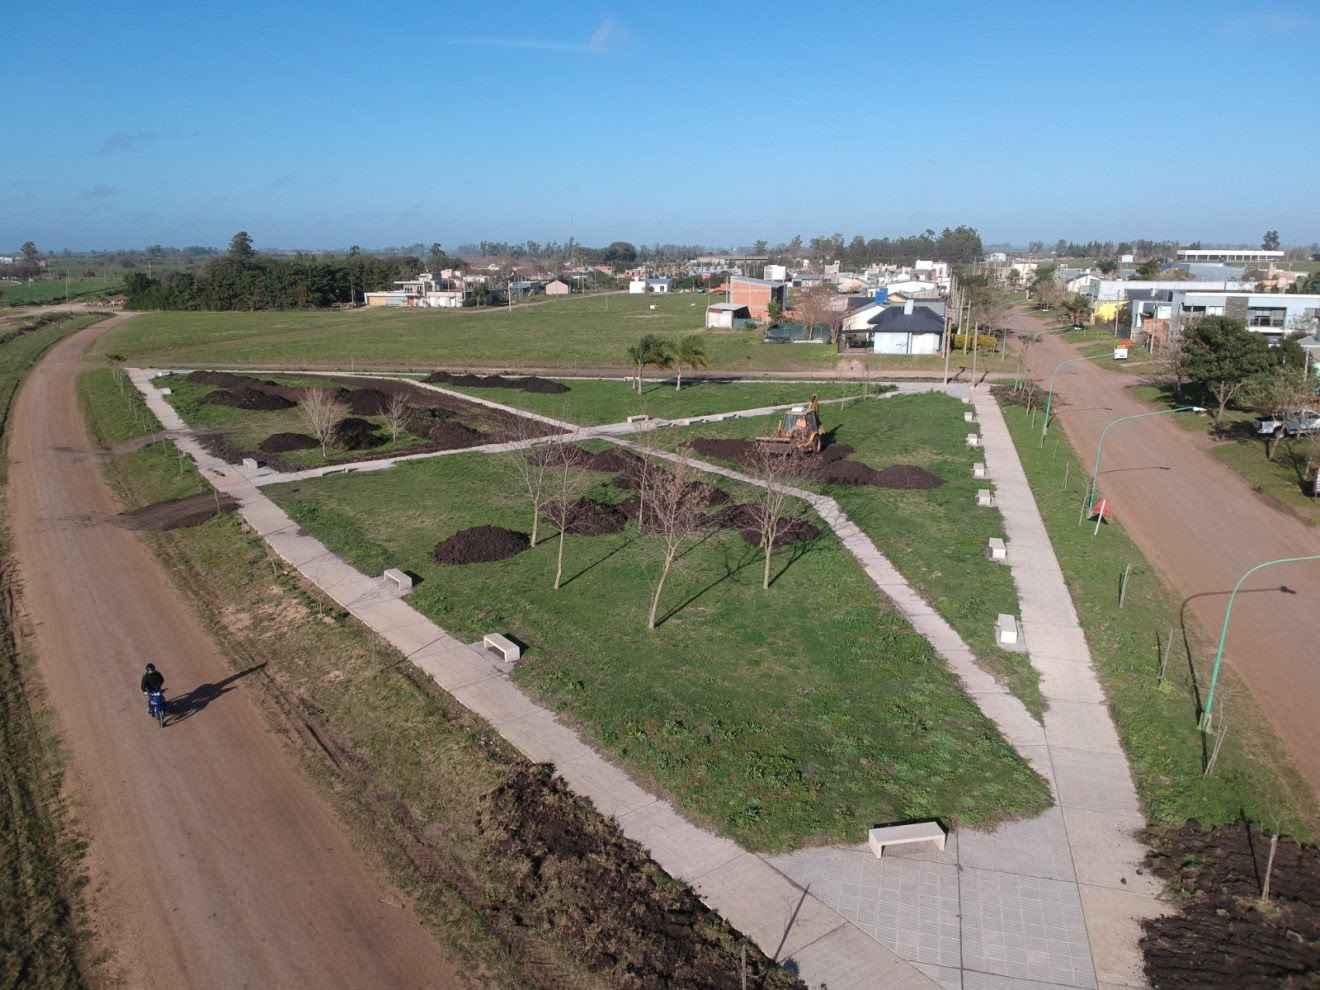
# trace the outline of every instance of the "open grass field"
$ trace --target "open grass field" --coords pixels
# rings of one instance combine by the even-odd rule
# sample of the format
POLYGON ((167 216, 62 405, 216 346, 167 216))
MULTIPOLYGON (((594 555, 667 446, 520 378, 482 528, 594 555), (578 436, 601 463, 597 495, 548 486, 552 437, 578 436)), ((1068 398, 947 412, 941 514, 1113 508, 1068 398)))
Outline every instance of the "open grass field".
MULTIPOLYGON (((463 394, 585 426, 623 422, 630 415, 646 415, 654 418, 677 419, 738 410, 807 402, 812 394, 818 394, 821 400, 860 396, 864 384, 823 382, 806 384, 785 382, 728 381, 706 379, 684 380, 681 391, 670 381, 644 380, 642 392, 638 393, 630 380, 571 379, 563 381, 571 391, 555 395, 524 392, 518 389, 478 388, 444 385, 463 394)), ((869 386, 869 391, 877 391, 881 386, 869 386)))
POLYGON ((117 295, 122 292, 122 284, 117 280, 98 277, 81 277, 68 279, 67 285, 64 278, 47 277, 23 282, 0 280, 0 306, 49 303, 101 298, 107 296, 117 295))
MULTIPOLYGON (((556 544, 545 532, 538 547, 502 562, 458 567, 434 563, 429 550, 456 531, 486 523, 527 532, 529 509, 517 499, 499 497, 512 489, 508 466, 489 456, 465 454, 403 465, 387 472, 279 486, 269 492, 298 522, 367 574, 398 566, 421 576, 411 604, 468 642, 496 629, 530 644, 519 680, 579 724, 596 745, 672 796, 685 812, 754 849, 774 850, 821 842, 858 842, 875 821, 934 816, 972 826, 1045 807, 1049 799, 1042 782, 1005 744, 922 639, 882 604, 874 588, 828 530, 811 544, 777 552, 775 581, 768 591, 760 587, 760 551, 729 530, 712 531, 684 554, 664 593, 657 630, 647 631, 646 614, 660 557, 657 548, 631 525, 620 534, 566 539, 566 586, 552 590, 556 544)), ((618 502, 625 494, 601 477, 595 498, 618 502)))
MULTIPOLYGON (((1038 716, 1042 709, 1037 676, 1024 654, 1002 650, 995 641, 993 616, 1020 611, 1009 568, 989 562, 984 549, 989 538, 1004 536, 998 509, 975 507, 975 492, 986 484, 972 477, 972 464, 982 459, 977 450, 966 445, 965 404, 938 392, 878 399, 821 409, 828 442, 846 444, 856 449, 851 457, 878 469, 900 464, 914 464, 942 477, 944 485, 932 491, 904 491, 868 486, 801 482, 802 486, 830 495, 936 611, 963 637, 985 667, 1038 716)), ((695 437, 749 438, 772 428, 773 416, 664 431, 664 446, 677 449, 695 437)))
MULTIPOLYGON (((711 371, 726 374, 836 371, 861 377, 899 369, 940 375, 944 358, 865 355, 839 357, 829 345, 766 344, 758 329, 703 331, 705 305, 713 299, 705 294, 642 295, 607 293, 520 304, 512 308, 480 307, 458 310, 399 309, 387 308, 341 312, 278 312, 232 313, 153 312, 142 314, 99 342, 93 356, 119 355, 132 365, 185 368, 431 371, 437 369, 557 369, 567 373, 612 369, 629 370, 625 350, 647 333, 675 340, 686 333, 702 333, 711 371)), ((1011 374, 1016 363, 1009 357, 981 354, 976 373, 1011 374)), ((953 355, 952 371, 966 364, 965 379, 970 373, 971 355, 953 355)))
POLYGON ((1003 409, 1084 629, 1148 817, 1155 826, 1177 825, 1193 817, 1207 826, 1241 821, 1279 823, 1288 834, 1311 838, 1320 830, 1320 811, 1305 784, 1292 772, 1246 690, 1226 666, 1216 693, 1216 709, 1226 705, 1232 725, 1212 775, 1203 775, 1206 741, 1196 727, 1196 686, 1207 684, 1214 648, 1193 634, 1184 639, 1180 603, 1149 566, 1116 521, 1094 537, 1091 527, 1078 524, 1078 510, 1088 475, 1063 439, 1054 435, 1041 448, 1038 431, 1023 408, 1009 405, 1003 409), (1118 581, 1129 563, 1132 567, 1125 608, 1118 608, 1118 581), (1170 632, 1172 645, 1164 681, 1158 677, 1170 632))

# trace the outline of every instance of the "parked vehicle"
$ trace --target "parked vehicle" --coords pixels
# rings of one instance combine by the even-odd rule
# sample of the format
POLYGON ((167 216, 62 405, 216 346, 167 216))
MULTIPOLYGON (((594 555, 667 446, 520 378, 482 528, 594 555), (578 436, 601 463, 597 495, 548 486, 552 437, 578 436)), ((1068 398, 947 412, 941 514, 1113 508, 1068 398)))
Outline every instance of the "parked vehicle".
POLYGON ((1271 436, 1291 436, 1320 431, 1320 411, 1312 409, 1298 409, 1284 413, 1280 416, 1271 416, 1259 417, 1253 421, 1253 427, 1257 434, 1271 436))

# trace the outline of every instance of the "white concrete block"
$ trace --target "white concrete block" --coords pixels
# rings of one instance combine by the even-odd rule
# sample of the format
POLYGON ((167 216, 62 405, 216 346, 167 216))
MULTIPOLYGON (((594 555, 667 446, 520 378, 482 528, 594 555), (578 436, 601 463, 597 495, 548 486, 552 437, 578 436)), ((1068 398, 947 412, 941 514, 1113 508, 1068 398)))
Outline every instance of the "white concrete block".
POLYGON ((996 622, 997 642, 1001 645, 1017 645, 1019 638, 1018 625, 1016 620, 1013 616, 1006 614, 1000 614, 996 622))
POLYGON ((991 560, 1006 560, 1007 552, 1005 542, 999 538, 990 538, 988 542, 988 549, 991 560))
POLYGON ((972 434, 967 434, 966 439, 967 446, 976 447, 981 446, 981 439, 979 435, 974 433, 972 434))
POLYGON ((973 465, 972 473, 974 478, 980 479, 984 479, 988 477, 988 470, 986 465, 982 463, 978 463, 973 465))
POLYGON ((975 413, 972 411, 965 411, 964 416, 964 421, 969 423, 975 422, 975 413))
POLYGON ((991 491, 987 489, 978 489, 976 499, 976 504, 981 507, 993 507, 994 501, 991 491))

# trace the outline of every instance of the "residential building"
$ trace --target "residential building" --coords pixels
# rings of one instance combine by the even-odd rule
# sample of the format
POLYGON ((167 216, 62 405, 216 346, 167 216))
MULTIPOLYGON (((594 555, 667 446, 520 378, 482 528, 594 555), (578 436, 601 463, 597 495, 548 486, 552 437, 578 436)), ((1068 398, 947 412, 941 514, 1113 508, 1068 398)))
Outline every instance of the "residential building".
POLYGON ((754 323, 749 307, 743 304, 729 303, 716 303, 708 306, 706 310, 705 327, 719 329, 732 329, 754 323))
POLYGON ((572 287, 570 283, 562 279, 556 278, 546 283, 544 287, 544 291, 546 295, 561 296, 569 295, 572 291, 572 287))
POLYGON ((753 318, 764 321, 768 320, 770 303, 777 303, 781 311, 787 308, 787 284, 745 276, 732 275, 728 281, 728 302, 746 306, 753 318))
POLYGON ((1132 298, 1131 329, 1134 340, 1157 349, 1167 341, 1175 341, 1190 323, 1205 316, 1224 316, 1245 321, 1248 329, 1263 334, 1273 346, 1292 333, 1303 332, 1312 335, 1316 333, 1320 311, 1320 294, 1259 293, 1251 291, 1207 291, 1201 284, 1182 282, 1177 288, 1149 290, 1142 298, 1132 298))

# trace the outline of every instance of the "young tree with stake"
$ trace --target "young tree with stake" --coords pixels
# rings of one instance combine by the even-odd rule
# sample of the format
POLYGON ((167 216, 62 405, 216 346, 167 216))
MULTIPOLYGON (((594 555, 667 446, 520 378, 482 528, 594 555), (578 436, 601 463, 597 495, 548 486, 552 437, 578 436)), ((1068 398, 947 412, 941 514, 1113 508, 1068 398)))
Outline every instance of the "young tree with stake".
POLYGON ((760 537, 760 545, 764 551, 763 590, 770 587, 771 561, 776 541, 787 521, 782 514, 791 497, 786 486, 791 470, 789 462, 791 456, 764 446, 758 446, 754 448, 749 468, 759 487, 759 498, 751 505, 760 537))
POLYGON ((695 472, 685 459, 680 458, 672 470, 656 470, 651 487, 650 523, 662 546, 662 562, 648 616, 648 630, 655 630, 658 608, 665 584, 683 544, 703 529, 705 500, 702 492, 693 484, 695 472))
POLYGON ((589 483, 585 457, 579 447, 561 442, 539 450, 547 466, 547 492, 541 509, 545 517, 558 528, 558 542, 556 571, 553 587, 557 591, 562 583, 565 536, 577 513, 578 502, 589 483))

